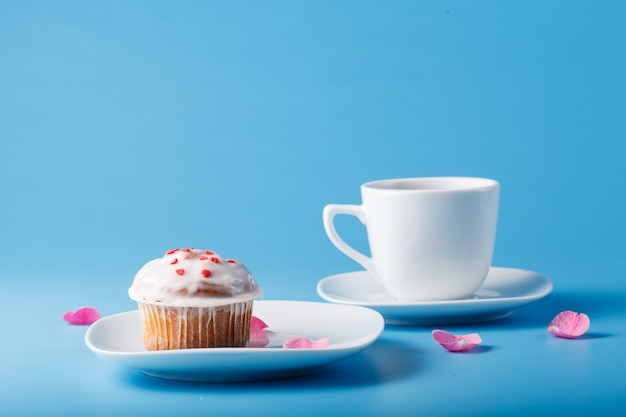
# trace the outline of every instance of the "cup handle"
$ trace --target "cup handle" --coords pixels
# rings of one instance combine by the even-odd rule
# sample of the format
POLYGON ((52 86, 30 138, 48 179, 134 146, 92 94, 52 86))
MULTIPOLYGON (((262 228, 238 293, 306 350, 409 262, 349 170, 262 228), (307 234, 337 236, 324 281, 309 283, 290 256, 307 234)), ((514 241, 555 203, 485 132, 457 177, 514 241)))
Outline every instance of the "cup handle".
POLYGON ((348 245, 338 234, 334 226, 334 219, 335 215, 342 214, 352 215, 356 217, 366 226, 366 223, 363 208, 359 205, 337 204, 329 204, 324 207, 323 214, 323 222, 326 233, 333 244, 344 254, 358 263, 375 276, 373 265, 371 258, 365 255, 348 245))

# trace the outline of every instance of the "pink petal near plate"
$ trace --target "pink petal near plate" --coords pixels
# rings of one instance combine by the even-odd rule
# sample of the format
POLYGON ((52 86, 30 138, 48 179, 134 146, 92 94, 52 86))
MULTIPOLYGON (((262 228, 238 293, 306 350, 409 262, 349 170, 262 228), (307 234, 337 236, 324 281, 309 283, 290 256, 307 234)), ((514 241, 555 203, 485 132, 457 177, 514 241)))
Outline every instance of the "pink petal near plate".
POLYGON ((252 316, 251 321, 251 326, 250 337, 261 337, 266 335, 266 331, 265 330, 268 326, 265 322, 258 318, 259 317, 252 316))
POLYGON ((553 319, 547 329, 548 332, 553 335, 558 337, 571 339, 576 338, 584 334, 590 328, 590 319, 586 314, 573 312, 568 310, 560 313, 553 319))
POLYGON ((265 329, 269 326, 258 317, 252 316, 251 322, 251 326, 250 337, 247 347, 254 348, 263 348, 269 344, 269 338, 265 329))
MULTIPOLYGON (((250 337, 247 347, 254 348, 263 348, 269 344, 269 338, 266 330, 269 326, 262 320, 256 316, 252 316, 251 324, 250 337)), ((330 345, 330 338, 324 338, 317 340, 312 340, 305 337, 296 336, 287 340, 282 347, 289 349, 301 349, 324 348, 330 345)))
POLYGON ((101 314, 94 308, 88 307, 82 307, 72 312, 66 312, 62 319, 71 324, 82 325, 87 325, 91 324, 101 318, 101 314))
POLYGON ((454 352, 467 351, 472 349, 479 344, 482 343, 481 337, 477 333, 465 335, 455 335, 444 330, 432 330, 432 338, 443 346, 447 351, 454 352))
POLYGON ((330 342, 330 338, 322 338, 318 340, 312 340, 308 338, 296 336, 289 339, 283 344, 283 348, 302 349, 325 348, 329 346, 330 342))

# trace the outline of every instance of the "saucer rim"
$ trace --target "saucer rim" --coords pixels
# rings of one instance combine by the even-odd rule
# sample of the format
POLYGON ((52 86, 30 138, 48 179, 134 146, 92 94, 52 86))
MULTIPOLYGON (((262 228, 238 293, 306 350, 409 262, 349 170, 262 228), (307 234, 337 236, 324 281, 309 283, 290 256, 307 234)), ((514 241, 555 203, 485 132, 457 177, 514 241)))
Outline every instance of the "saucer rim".
MULTIPOLYGON (((502 319, 512 314, 514 309, 533 303, 546 296, 553 290, 553 285, 548 278, 537 272, 513 268, 492 267, 496 272, 529 275, 529 279, 538 280, 537 286, 532 293, 517 297, 504 297, 488 299, 483 298, 446 301, 406 303, 376 303, 360 302, 355 300, 334 299, 319 289, 318 294, 328 302, 339 304, 363 306, 378 311, 384 318, 386 324, 393 325, 428 326, 461 325, 486 322, 502 319)), ((349 275, 363 272, 363 270, 349 273, 338 274, 325 278, 326 282, 336 279, 337 275, 349 275)), ((323 284, 320 280, 317 288, 322 290, 323 284)), ((487 285, 491 284, 486 280, 487 285)))
MULTIPOLYGON (((472 298, 448 300, 430 301, 417 301, 373 302, 364 300, 341 298, 336 298, 322 288, 331 281, 339 279, 343 276, 358 274, 370 275, 367 270, 352 271, 331 275, 320 280, 317 284, 316 288, 318 295, 328 302, 346 305, 351 305, 367 307, 421 307, 456 306, 480 304, 503 303, 507 301, 523 302, 524 301, 533 301, 544 297, 550 294, 554 288, 553 283, 544 275, 534 271, 516 268, 492 266, 490 270, 499 272, 512 271, 521 273, 534 275, 534 278, 541 281, 542 287, 541 291, 536 292, 519 296, 496 297, 490 298, 472 298)), ((484 288, 483 284, 477 291, 484 288)), ((394 297, 387 292, 384 293, 394 297)))

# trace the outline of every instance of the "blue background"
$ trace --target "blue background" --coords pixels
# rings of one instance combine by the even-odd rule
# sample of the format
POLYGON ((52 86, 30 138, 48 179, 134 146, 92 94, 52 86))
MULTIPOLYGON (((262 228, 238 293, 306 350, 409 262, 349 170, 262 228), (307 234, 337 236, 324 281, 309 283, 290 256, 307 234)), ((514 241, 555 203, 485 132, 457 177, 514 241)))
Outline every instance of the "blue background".
MULTIPOLYGON (((0 2, 0 273, 3 285, 0 401, 16 415, 67 410, 118 415, 155 404, 165 414, 182 407, 191 415, 211 411, 287 413, 317 397, 324 410, 380 414, 483 415, 510 412, 598 411, 605 414, 625 405, 626 377, 621 360, 626 312, 625 256, 626 168, 626 3, 615 1, 438 2, 380 1, 181 1, 4 1, 0 2), (556 286, 552 295, 502 321, 460 328, 459 332, 479 330, 492 348, 479 355, 451 355, 432 343, 428 328, 390 328, 369 350, 322 373, 289 381, 247 385, 203 385, 167 383, 112 367, 89 352, 82 342, 84 328, 65 325, 60 316, 82 305, 94 306, 106 315, 136 308, 125 293, 138 267, 172 247, 208 248, 247 263, 269 299, 320 300, 314 288, 325 276, 361 269, 327 241, 320 215, 326 203, 360 203, 359 184, 375 179, 439 175, 485 176, 499 180, 502 188, 494 265, 534 270, 548 276, 556 286), (556 340, 544 332, 548 322, 563 308, 588 312, 592 321, 592 337, 575 341, 556 340)), ((348 241, 365 250, 365 230, 354 220, 337 221, 348 241)))

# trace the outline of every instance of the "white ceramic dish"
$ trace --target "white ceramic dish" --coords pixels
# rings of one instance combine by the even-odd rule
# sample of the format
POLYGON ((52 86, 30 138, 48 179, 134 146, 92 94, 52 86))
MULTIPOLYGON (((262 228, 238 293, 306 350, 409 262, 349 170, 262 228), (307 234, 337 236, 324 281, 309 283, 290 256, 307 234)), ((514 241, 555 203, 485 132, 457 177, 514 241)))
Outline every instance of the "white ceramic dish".
POLYGON ((149 352, 145 350, 142 339, 139 311, 131 311, 102 318, 90 326, 85 337, 86 344, 95 353, 103 358, 131 368, 135 368, 148 375, 167 379, 210 382, 229 382, 263 380, 292 377, 321 370, 362 350, 374 342, 384 330, 384 318, 375 310, 354 306, 310 302, 288 301, 257 301, 254 305, 253 314, 263 320, 268 326, 269 345, 264 348, 234 348, 192 349, 149 352), (282 343, 292 336, 303 336, 311 339, 330 338, 330 344, 327 348, 311 349, 282 349, 282 343))
POLYGON ((383 286, 366 271, 351 272, 330 276, 320 281, 317 286, 318 294, 327 301, 340 304, 365 306, 376 310, 384 316, 386 322, 392 324, 433 325, 460 324, 494 320, 508 316, 516 308, 544 297, 552 291, 553 286, 549 279, 544 276, 534 272, 510 268, 492 267, 482 287, 470 299, 429 302, 399 302, 385 290, 383 286))

